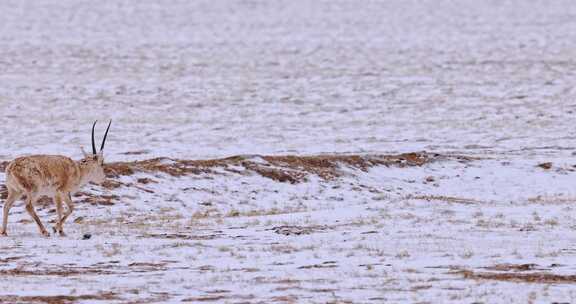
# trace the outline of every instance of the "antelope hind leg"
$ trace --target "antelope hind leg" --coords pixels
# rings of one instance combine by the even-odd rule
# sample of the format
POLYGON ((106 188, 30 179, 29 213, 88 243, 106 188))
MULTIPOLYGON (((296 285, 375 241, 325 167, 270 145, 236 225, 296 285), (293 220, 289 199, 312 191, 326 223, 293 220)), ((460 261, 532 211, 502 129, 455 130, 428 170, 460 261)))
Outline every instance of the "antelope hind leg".
POLYGON ((43 236, 48 236, 50 235, 48 231, 45 228, 35 211, 33 204, 36 200, 36 196, 34 195, 28 195, 28 197, 26 203, 26 209, 28 213, 29 213, 36 223, 40 231, 43 236))
POLYGON ((16 191, 9 188, 8 191, 8 196, 4 204, 3 211, 3 221, 2 228, 0 231, 0 235, 7 236, 7 228, 9 211, 11 208, 14 202, 19 199, 22 195, 22 194, 16 191))

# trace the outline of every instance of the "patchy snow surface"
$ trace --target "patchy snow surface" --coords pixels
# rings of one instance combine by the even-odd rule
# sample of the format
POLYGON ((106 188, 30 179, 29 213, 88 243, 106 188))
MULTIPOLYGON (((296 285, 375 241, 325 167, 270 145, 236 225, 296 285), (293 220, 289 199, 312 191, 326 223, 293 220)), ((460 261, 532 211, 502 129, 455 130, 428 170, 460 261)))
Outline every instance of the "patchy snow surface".
MULTIPOLYGON (((574 148, 576 8, 572 1, 450 1, 446 0, 320 1, 129 1, 0 1, 0 162, 32 153, 80 155, 79 145, 88 146, 91 121, 100 119, 99 137, 108 118, 114 119, 106 150, 109 162, 143 160, 159 157, 199 160, 239 155, 375 154, 420 151, 467 156, 467 161, 449 158, 419 166, 375 166, 366 171, 341 165, 341 176, 328 181, 312 174, 306 181, 292 184, 271 179, 239 166, 237 170, 178 176, 149 171, 113 177, 121 185, 113 190, 91 185, 76 199, 78 208, 66 226, 68 237, 42 238, 20 204, 15 205, 10 216, 9 237, 0 238, 0 302, 217 302, 282 303, 371 302, 442 303, 483 302, 487 303, 576 302, 574 258, 574 148), (552 161, 549 170, 537 165, 552 161)), ((55 218, 52 204, 38 204, 44 223, 55 218)), ((266 166, 266 159, 252 156, 251 162, 266 166)))
MULTIPOLYGON (((364 171, 340 164, 338 178, 326 180, 312 174, 304 181, 295 183, 281 182, 235 166, 228 167, 217 173, 174 176, 157 172, 139 172, 111 179, 121 184, 111 191, 94 185, 77 197, 78 207, 66 228, 68 237, 43 238, 21 206, 12 207, 8 236, 1 239, 0 299, 26 301, 68 295, 81 302, 85 296, 92 301, 119 302, 178 302, 182 301, 249 302, 449 302, 460 303, 465 300, 487 302, 574 301, 575 267, 574 204, 576 197, 571 188, 575 163, 554 164, 549 170, 539 167, 537 162, 447 158, 420 166, 376 166, 364 171), (565 282, 549 282, 542 278, 531 282, 521 277, 527 275, 556 275, 565 282), (512 280, 468 278, 470 272, 480 275, 513 275, 512 280), (114 195, 112 201, 100 198, 114 195), (90 233, 90 240, 81 239, 90 233), (95 194, 95 200, 85 200, 95 194)), ((40 217, 47 221, 55 218, 53 205, 40 207, 40 217)), ((256 158, 256 163, 273 167, 261 158, 256 158)))

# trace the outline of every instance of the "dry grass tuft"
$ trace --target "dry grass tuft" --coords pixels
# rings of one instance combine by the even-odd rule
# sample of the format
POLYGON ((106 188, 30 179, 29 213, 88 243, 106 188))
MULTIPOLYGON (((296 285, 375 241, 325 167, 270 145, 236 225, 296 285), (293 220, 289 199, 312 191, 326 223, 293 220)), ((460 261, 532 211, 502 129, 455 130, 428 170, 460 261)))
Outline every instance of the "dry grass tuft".
POLYGON ((559 283, 572 284, 576 283, 576 275, 562 275, 539 272, 537 273, 508 272, 501 273, 477 272, 467 270, 463 270, 458 272, 463 275, 465 279, 486 280, 493 280, 514 282, 533 283, 537 283, 550 284, 559 283))
POLYGON ((114 272, 102 269, 97 268, 81 267, 65 267, 61 269, 47 269, 41 270, 37 269, 29 270, 18 267, 13 269, 0 270, 0 275, 5 276, 60 276, 64 277, 75 276, 80 276, 92 274, 97 275, 113 274, 114 272))
POLYGON ((214 173, 214 168, 219 167, 225 167, 238 161, 242 157, 238 157, 210 160, 185 160, 166 158, 156 158, 147 160, 130 162, 119 162, 107 164, 105 167, 106 176, 111 177, 116 177, 124 175, 132 175, 137 172, 161 172, 175 177, 187 175, 196 175, 206 173, 214 173))
POLYGON ((553 164, 552 162, 544 162, 546 163, 541 163, 536 166, 546 170, 551 169, 553 164))
MULTIPOLYGON (((305 181, 309 175, 314 175, 326 180, 332 180, 342 175, 341 166, 345 166, 364 171, 375 166, 394 166, 398 167, 419 166, 448 157, 437 154, 431 154, 424 152, 417 153, 407 153, 395 155, 328 155, 306 156, 235 156, 226 158, 209 160, 185 160, 165 158, 156 158, 142 161, 110 163, 105 168, 108 177, 112 178, 124 175, 132 175, 137 172, 162 173, 177 177, 187 175, 212 174, 218 174, 217 168, 228 172, 245 174, 254 173, 280 182, 297 183, 305 181), (245 171, 240 171, 236 168, 243 168, 245 171)), ((462 161, 471 160, 463 157, 452 157, 462 161)))
POLYGON ((534 264, 498 264, 493 266, 485 267, 485 269, 496 271, 532 271, 537 269, 538 265, 534 264))
POLYGON ((182 302, 207 302, 220 301, 228 298, 226 296, 222 296, 218 295, 216 296, 211 296, 195 297, 183 299, 182 302))
POLYGON ((308 227, 300 226, 278 226, 268 230, 271 230, 278 234, 287 235, 285 236, 296 235, 307 235, 315 232, 324 231, 329 229, 329 227, 325 226, 306 226, 308 227))
POLYGON ((181 300, 181 302, 192 302, 196 303, 201 302, 215 302, 219 303, 224 302, 229 303, 227 302, 244 303, 251 303, 248 300, 251 300, 255 298, 253 295, 205 295, 207 296, 194 297, 186 298, 181 300), (247 301, 237 301, 239 300, 245 300, 247 301), (222 301, 226 299, 228 301, 222 301))
POLYGON ((74 303, 82 301, 106 301, 121 300, 117 294, 113 293, 98 293, 100 294, 88 295, 80 295, 76 296, 70 295, 46 296, 18 296, 14 295, 0 296, 0 303, 35 303, 58 304, 63 304, 74 303))
POLYGON ((414 195, 410 194, 404 197, 406 198, 404 199, 426 200, 424 201, 440 201, 452 203, 469 204, 478 204, 483 202, 477 200, 464 198, 436 195, 414 195))
POLYGON ((338 266, 336 262, 332 261, 327 261, 329 262, 324 262, 320 264, 316 264, 301 266, 297 268, 299 269, 318 269, 333 268, 337 268, 338 266))
MULTIPOLYGON (((206 160, 188 160, 165 158, 156 158, 139 161, 109 163, 105 165, 105 173, 108 178, 101 186, 109 191, 122 187, 130 187, 150 193, 154 191, 142 186, 157 183, 154 179, 147 177, 138 178, 134 183, 121 182, 117 179, 122 176, 129 176, 139 173, 147 173, 151 174, 162 173, 175 177, 189 175, 212 174, 223 174, 227 173, 244 175, 255 174, 280 182, 294 184, 307 181, 310 176, 316 176, 324 180, 334 180, 344 174, 343 167, 365 171, 374 166, 401 167, 421 166, 428 163, 440 160, 451 159, 461 162, 466 162, 473 159, 460 156, 446 156, 422 152, 391 155, 332 155, 298 156, 291 155, 283 156, 235 156, 226 158, 206 160)), ((96 205, 112 205, 121 199, 115 195, 95 195, 88 192, 79 192, 74 196, 79 198, 80 202, 96 205)), ((445 197, 410 197, 414 198, 442 200, 461 203, 476 203, 470 200, 445 197)), ((36 203, 42 208, 47 208, 52 206, 51 198, 43 197, 36 203)), ((4 185, 0 185, 0 199, 7 199, 7 190, 4 185)), ((9 162, 0 162, 0 169, 4 169, 9 162)))
POLYGON ((210 240, 220 238, 223 236, 221 235, 216 234, 204 235, 199 235, 177 234, 178 233, 171 234, 164 233, 162 234, 147 234, 143 236, 140 237, 143 238, 149 238, 170 239, 192 240, 210 240))
POLYGON ((82 191, 75 194, 74 197, 79 199, 75 200, 80 203, 87 203, 91 205, 98 205, 109 206, 114 205, 116 201, 120 201, 120 196, 112 194, 102 195, 98 195, 87 192, 82 191))

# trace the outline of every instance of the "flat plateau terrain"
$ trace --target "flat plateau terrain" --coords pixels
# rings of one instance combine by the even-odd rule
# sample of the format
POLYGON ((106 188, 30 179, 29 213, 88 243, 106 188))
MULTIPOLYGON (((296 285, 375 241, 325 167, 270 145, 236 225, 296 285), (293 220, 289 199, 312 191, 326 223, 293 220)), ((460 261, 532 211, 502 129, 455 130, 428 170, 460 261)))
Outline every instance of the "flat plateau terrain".
MULTIPOLYGON (((0 303, 438 303, 576 303, 576 59, 576 4, 572 1, 331 0, 133 1, 0 1, 0 169, 17 156, 35 154, 63 154, 79 159, 81 146, 89 147, 91 122, 99 119, 98 137, 106 120, 113 120, 106 151, 106 183, 87 186, 74 196, 77 208, 65 228, 68 236, 42 238, 20 202, 11 209, 9 236, 0 238, 0 303)), ((52 202, 43 198, 36 207, 43 222, 51 227, 56 216, 52 202)))
MULTIPOLYGON (((202 161, 191 161, 163 158, 132 162, 115 162, 107 165, 108 180, 102 187, 92 186, 74 195, 79 207, 67 227, 68 236, 43 238, 23 208, 13 207, 9 236, 1 239, 1 300, 7 302, 45 302, 49 303, 88 302, 227 302, 231 303, 350 302, 463 302, 472 299, 478 303, 574 300, 576 279, 573 261, 576 251, 573 181, 576 162, 507 161, 486 157, 469 157, 455 154, 408 153, 393 155, 241 156, 202 161)), ((53 203, 43 199, 38 205, 42 218, 48 221, 56 218, 53 203)))

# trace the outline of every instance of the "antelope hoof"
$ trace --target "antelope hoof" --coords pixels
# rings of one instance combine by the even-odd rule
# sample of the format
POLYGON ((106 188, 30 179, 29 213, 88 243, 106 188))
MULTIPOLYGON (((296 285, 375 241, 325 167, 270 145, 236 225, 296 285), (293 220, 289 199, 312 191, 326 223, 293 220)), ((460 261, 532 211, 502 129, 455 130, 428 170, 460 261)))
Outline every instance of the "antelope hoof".
POLYGON ((50 235, 50 233, 48 231, 44 230, 40 232, 42 233, 41 234, 46 237, 49 237, 50 235))
POLYGON ((0 236, 8 236, 6 232, 7 231, 1 231, 0 234, 0 236))
POLYGON ((66 236, 66 235, 61 227, 54 226, 53 228, 53 232, 56 233, 57 233, 61 236, 66 236))

